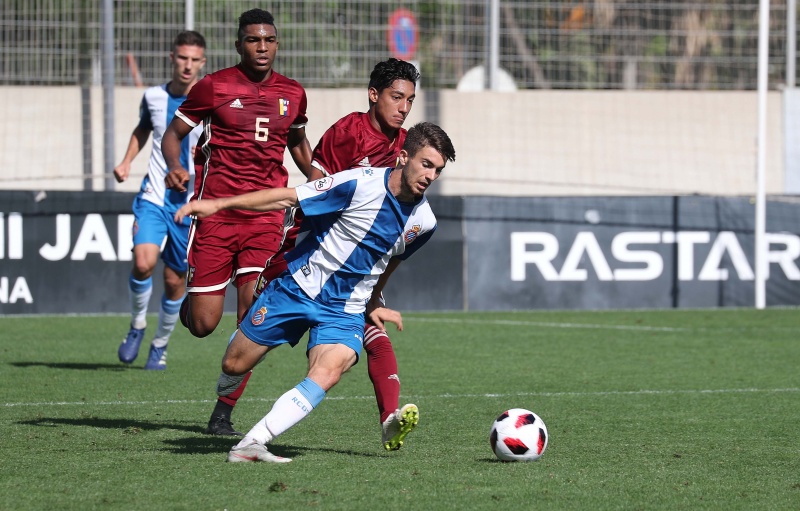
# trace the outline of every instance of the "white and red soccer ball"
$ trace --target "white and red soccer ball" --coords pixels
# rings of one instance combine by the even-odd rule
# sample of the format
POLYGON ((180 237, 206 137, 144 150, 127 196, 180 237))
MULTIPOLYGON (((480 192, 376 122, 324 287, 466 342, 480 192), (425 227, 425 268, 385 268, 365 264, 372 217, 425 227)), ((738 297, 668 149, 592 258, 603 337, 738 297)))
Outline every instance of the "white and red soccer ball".
POLYGON ((548 444, 548 434, 546 426, 540 417, 529 410, 517 408, 504 411, 493 423, 490 431, 489 440, 492 449, 497 458, 503 461, 537 461, 543 454, 548 444))

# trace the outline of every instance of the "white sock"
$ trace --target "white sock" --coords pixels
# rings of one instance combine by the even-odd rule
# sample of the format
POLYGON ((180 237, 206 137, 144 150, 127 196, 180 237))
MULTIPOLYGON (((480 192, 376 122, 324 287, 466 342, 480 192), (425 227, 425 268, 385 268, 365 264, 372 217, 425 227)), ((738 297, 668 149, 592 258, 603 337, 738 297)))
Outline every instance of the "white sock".
POLYGON ((137 329, 142 329, 146 327, 146 317, 148 305, 152 294, 152 278, 150 277, 141 281, 137 280, 130 274, 129 281, 129 295, 131 306, 131 325, 137 329))
POLYGON ((179 315, 180 307, 182 299, 173 301, 168 299, 162 294, 161 305, 159 315, 159 321, 157 331, 151 344, 158 349, 167 345, 169 338, 177 322, 179 315))
POLYGON ((239 443, 236 447, 242 447, 254 442, 266 444, 305 418, 324 397, 325 392, 308 378, 282 395, 274 404, 270 412, 251 429, 239 443), (310 392, 307 388, 309 386, 308 381, 313 387, 310 392))

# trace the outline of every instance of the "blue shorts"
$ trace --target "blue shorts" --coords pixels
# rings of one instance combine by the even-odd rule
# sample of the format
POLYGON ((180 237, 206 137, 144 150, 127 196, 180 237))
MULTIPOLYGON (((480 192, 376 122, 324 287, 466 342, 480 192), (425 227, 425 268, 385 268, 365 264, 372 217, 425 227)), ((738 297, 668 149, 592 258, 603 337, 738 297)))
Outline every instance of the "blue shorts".
POLYGON ((132 209, 135 217, 133 228, 133 242, 134 246, 147 243, 158 245, 162 249, 161 258, 167 266, 179 273, 186 273, 188 267, 187 256, 188 240, 190 221, 188 217, 180 224, 175 223, 172 212, 138 196, 134 200, 132 209))
POLYGON ((272 347, 287 343, 294 347, 308 330, 309 336, 307 351, 315 346, 323 344, 344 344, 353 350, 358 358, 362 348, 364 333, 364 314, 347 313, 340 309, 311 300, 287 272, 269 283, 253 304, 239 327, 243 334, 255 343, 272 347))

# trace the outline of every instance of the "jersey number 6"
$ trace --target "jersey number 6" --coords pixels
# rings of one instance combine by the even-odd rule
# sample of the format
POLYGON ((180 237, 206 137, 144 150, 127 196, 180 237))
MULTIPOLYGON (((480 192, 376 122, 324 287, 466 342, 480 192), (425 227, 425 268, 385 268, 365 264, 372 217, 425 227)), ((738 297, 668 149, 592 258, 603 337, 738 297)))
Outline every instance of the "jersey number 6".
POLYGON ((265 141, 268 139, 269 127, 268 129, 269 118, 257 117, 255 127, 255 140, 260 141, 265 141))

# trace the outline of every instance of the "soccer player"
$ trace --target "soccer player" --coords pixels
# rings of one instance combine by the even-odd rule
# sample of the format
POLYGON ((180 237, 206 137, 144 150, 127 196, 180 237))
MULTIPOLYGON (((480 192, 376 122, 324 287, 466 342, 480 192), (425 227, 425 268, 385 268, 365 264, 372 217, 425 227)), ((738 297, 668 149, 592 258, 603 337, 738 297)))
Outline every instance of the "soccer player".
MULTIPOLYGON (((167 169, 161 149, 163 135, 177 108, 183 103, 192 87, 197 83, 199 73, 205 63, 205 40, 199 32, 185 31, 178 34, 173 42, 170 58, 172 65, 172 79, 168 83, 147 89, 141 102, 139 123, 133 131, 126 153, 122 161, 114 170, 116 181, 123 182, 129 177, 131 163, 153 132, 153 140, 148 172, 133 203, 134 220, 133 235, 133 267, 128 279, 129 294, 132 312, 129 332, 118 348, 118 357, 123 363, 130 364, 136 359, 145 333, 147 308, 152 294, 152 276, 160 253, 164 264, 164 292, 161 298, 158 326, 150 346, 149 355, 144 370, 166 370, 167 344, 178 318, 179 309, 185 293, 186 258, 189 222, 176 223, 173 219, 174 212, 190 198, 188 192, 164 189, 167 169)), ((188 167, 192 151, 201 131, 200 127, 180 144, 178 156, 182 165, 188 167)))
POLYGON ((274 348, 284 344, 295 346, 306 332, 310 331, 307 351, 309 370, 305 379, 278 399, 264 418, 258 422, 228 454, 229 462, 287 462, 292 460, 271 454, 265 445, 308 415, 322 400, 326 394, 357 361, 363 344, 365 312, 380 330, 386 321, 395 323, 402 330, 401 314, 381 306, 380 295, 392 270, 422 246, 436 230, 436 219, 424 195, 426 190, 439 176, 447 161, 455 161, 455 151, 447 134, 436 125, 421 122, 409 130, 395 168, 367 168, 349 170, 292 188, 273 189, 209 201, 190 201, 176 213, 176 221, 189 214, 201 218, 231 209, 272 211, 299 206, 305 216, 296 247, 285 255, 289 270, 272 281, 256 300, 230 342, 222 362, 223 374, 227 380, 220 380, 220 386, 235 386, 274 348))
MULTIPOLYGON (((288 174, 283 164, 284 151, 287 147, 296 164, 307 176, 310 172, 312 151, 305 132, 307 99, 303 87, 297 82, 275 72, 273 66, 279 44, 273 17, 268 11, 253 9, 241 14, 235 46, 241 58, 239 64, 210 74, 197 83, 177 113, 164 136, 163 149, 168 167, 176 172, 167 177, 167 186, 184 191, 188 176, 179 159, 179 143, 197 124, 204 123, 195 163, 197 175, 194 198, 202 201, 239 195, 250 191, 287 186, 288 174)), ((181 308, 181 322, 197 337, 205 337, 214 331, 223 315, 226 286, 232 281, 237 289, 237 317, 239 321, 252 302, 254 284, 266 261, 277 252, 282 238, 284 213, 280 211, 262 212, 231 210, 193 224, 190 233, 188 256, 187 296, 181 308)), ((211 424, 211 431, 217 434, 233 434, 231 423, 211 424)))
MULTIPOLYGON (((402 126, 412 107, 419 73, 413 64, 392 58, 376 64, 371 74, 368 89, 368 112, 353 112, 340 119, 327 130, 314 149, 312 162, 314 177, 320 178, 348 169, 359 167, 386 167, 395 165, 406 136, 406 131, 402 126)), ((367 323, 364 334, 364 348, 367 353, 368 373, 373 384, 378 407, 383 443, 386 449, 395 450, 401 447, 405 437, 418 422, 419 412, 415 404, 407 404, 399 408, 400 383, 396 358, 391 342, 385 331, 367 323)), ((302 212, 288 210, 285 237, 278 255, 271 259, 259 278, 255 290, 257 296, 266 284, 288 268, 283 253, 293 248, 302 218, 302 212)), ((238 388, 224 387, 209 421, 209 432, 213 431, 212 425, 221 421, 230 422, 231 413, 246 384, 246 378, 238 388)))

